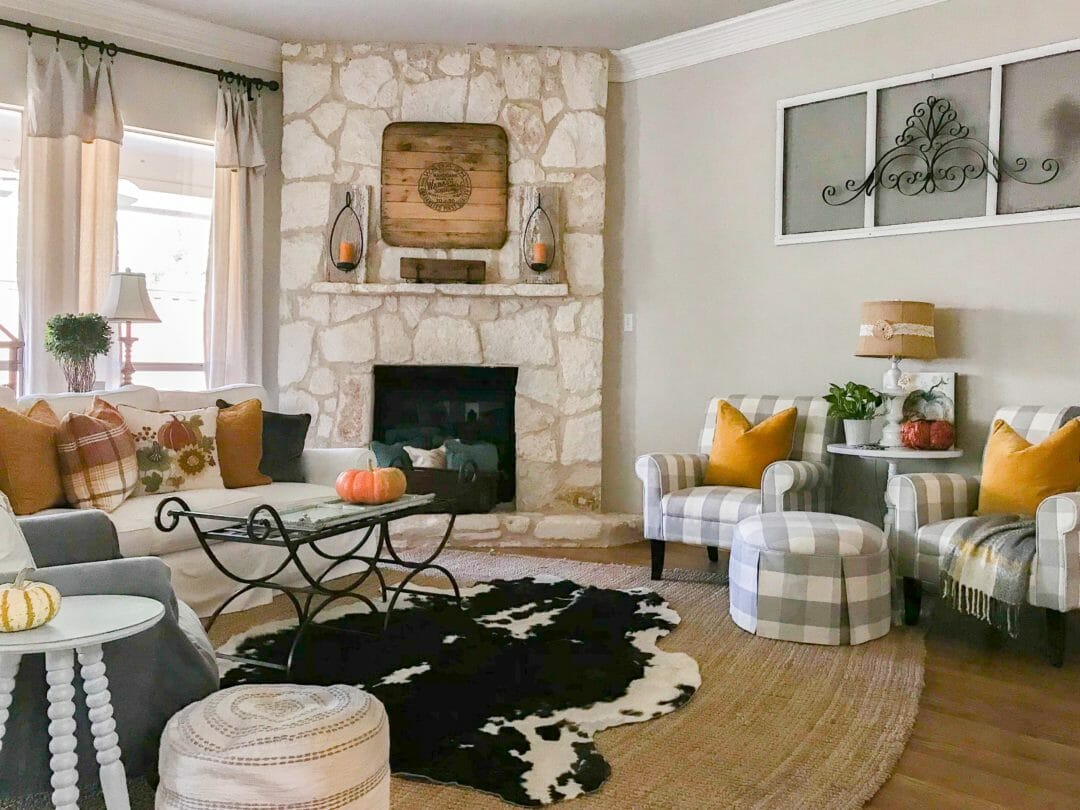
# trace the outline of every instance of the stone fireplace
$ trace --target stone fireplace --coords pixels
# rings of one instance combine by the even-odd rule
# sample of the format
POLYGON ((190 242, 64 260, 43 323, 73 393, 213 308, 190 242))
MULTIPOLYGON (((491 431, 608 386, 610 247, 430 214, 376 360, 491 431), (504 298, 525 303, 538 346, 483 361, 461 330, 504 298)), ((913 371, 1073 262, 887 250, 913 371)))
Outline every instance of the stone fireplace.
POLYGON ((278 376, 281 407, 313 412, 313 442, 333 446, 365 445, 372 440, 375 366, 444 366, 511 367, 518 369, 514 413, 515 515, 469 517, 499 523, 478 531, 477 542, 527 532, 566 542, 602 539, 625 520, 600 518, 604 187, 607 54, 557 48, 319 43, 283 45, 284 106, 280 348, 278 376), (379 232, 380 155, 383 129, 392 121, 444 121, 500 124, 509 138, 509 238, 501 250, 415 249, 387 245, 379 232), (328 276, 325 250, 332 206, 331 191, 342 184, 365 187, 370 193, 369 248, 360 277, 349 283, 328 276), (556 283, 528 283, 521 273, 521 209, 540 185, 558 190, 561 276, 556 283), (486 284, 403 284, 398 271, 401 257, 472 259, 487 262, 486 284), (588 528, 559 516, 596 516, 588 528))

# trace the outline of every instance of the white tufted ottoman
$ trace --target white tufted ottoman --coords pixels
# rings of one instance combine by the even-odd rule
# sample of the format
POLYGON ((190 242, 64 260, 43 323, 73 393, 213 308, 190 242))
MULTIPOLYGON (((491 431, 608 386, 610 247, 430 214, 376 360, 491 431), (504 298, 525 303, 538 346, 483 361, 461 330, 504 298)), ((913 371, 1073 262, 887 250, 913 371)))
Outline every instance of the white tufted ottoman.
POLYGON ((231 687, 189 706, 172 717, 163 732, 159 762, 160 779, 155 808, 174 810, 243 810, 247 808, 280 808, 378 810, 389 809, 389 729, 384 707, 376 698, 352 686, 259 685, 231 687))
POLYGON ((867 522, 844 516, 810 512, 778 512, 750 517, 735 525, 729 568, 730 592, 730 615, 738 626, 756 635, 782 640, 832 645, 864 643, 887 634, 891 625, 891 586, 889 549, 882 531, 867 522))

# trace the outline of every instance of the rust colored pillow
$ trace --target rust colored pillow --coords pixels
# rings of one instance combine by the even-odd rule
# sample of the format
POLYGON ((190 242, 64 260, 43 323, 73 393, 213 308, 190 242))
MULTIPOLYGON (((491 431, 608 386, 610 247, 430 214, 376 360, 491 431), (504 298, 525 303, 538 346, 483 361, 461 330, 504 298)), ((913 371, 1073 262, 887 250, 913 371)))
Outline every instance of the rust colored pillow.
POLYGON ((271 484, 272 479, 258 471, 262 458, 262 424, 263 420, 261 402, 257 399, 251 399, 220 410, 218 414, 217 431, 218 451, 222 477, 226 488, 237 488, 271 484))
POLYGON ((115 406, 99 397, 95 397, 90 408, 86 411, 86 415, 105 422, 114 427, 126 427, 123 416, 115 406))
POLYGON ((122 421, 119 425, 102 418, 70 412, 62 421, 57 433, 57 442, 63 486, 68 502, 77 508, 93 508, 112 513, 134 490, 138 479, 138 466, 134 440, 122 421))
POLYGON ((60 420, 53 409, 46 400, 37 400, 31 407, 23 412, 27 417, 43 424, 49 425, 55 428, 59 428, 60 424, 60 420))
POLYGON ((16 515, 26 515, 50 508, 64 506, 66 502, 60 473, 57 449, 57 428, 52 425, 0 407, 0 489, 8 498, 16 515))

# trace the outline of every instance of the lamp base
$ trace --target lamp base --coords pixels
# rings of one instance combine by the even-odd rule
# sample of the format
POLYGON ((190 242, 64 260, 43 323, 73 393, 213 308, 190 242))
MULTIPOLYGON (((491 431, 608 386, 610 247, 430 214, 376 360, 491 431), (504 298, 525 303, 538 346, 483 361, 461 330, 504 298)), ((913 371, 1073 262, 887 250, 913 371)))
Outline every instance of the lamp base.
POLYGON ((132 362, 131 356, 133 343, 139 340, 131 335, 132 321, 125 321, 124 332, 120 337, 119 340, 123 347, 124 363, 121 369, 121 385, 126 386, 132 384, 133 375, 136 370, 132 362))
POLYGON ((886 448, 897 448, 903 446, 901 435, 901 424, 903 417, 903 407, 906 397, 906 393, 900 386, 902 373, 899 364, 899 357, 892 357, 890 366, 883 375, 881 392, 886 399, 886 411, 887 421, 884 428, 880 444, 886 448))

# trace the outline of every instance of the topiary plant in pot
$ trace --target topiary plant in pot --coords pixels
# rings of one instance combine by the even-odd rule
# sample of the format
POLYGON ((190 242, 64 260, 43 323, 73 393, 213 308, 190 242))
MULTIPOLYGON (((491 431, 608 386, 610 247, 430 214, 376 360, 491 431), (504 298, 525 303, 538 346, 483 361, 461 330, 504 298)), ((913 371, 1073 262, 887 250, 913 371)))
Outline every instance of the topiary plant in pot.
POLYGON ((65 313, 53 316, 46 324, 45 337, 45 350, 56 359, 63 372, 71 392, 85 392, 93 390, 95 379, 95 361, 98 356, 108 354, 112 344, 112 327, 102 316, 94 313, 84 314, 65 313))
POLYGON ((879 392, 864 385, 849 381, 842 387, 831 383, 829 392, 824 398, 830 405, 829 416, 843 420, 847 445, 853 446, 869 444, 872 420, 879 413, 884 400, 879 392))

